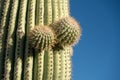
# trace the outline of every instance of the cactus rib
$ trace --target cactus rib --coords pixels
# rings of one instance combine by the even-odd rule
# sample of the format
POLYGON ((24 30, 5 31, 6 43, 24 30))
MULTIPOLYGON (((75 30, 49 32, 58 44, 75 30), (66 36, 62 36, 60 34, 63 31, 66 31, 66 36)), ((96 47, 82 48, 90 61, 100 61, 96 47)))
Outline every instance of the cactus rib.
POLYGON ((27 80, 32 80, 33 79, 32 75, 33 71, 32 72, 33 68, 33 52, 29 44, 28 39, 28 34, 30 31, 30 30, 34 28, 35 22, 35 2, 37 1, 33 0, 28 0, 28 8, 27 12, 28 10, 27 15, 27 21, 26 34, 26 42, 25 47, 26 45, 25 50, 25 58, 24 71, 24 78, 22 79, 27 80))
POLYGON ((43 80, 53 80, 53 63, 54 65, 53 60, 53 50, 49 49, 45 51, 44 60, 44 71, 43 80))
POLYGON ((37 72, 38 70, 37 75, 37 79, 35 80, 42 80, 43 79, 43 75, 44 63, 44 53, 45 55, 44 51, 43 49, 43 51, 38 53, 38 59, 37 72))
POLYGON ((63 0, 58 0, 58 8, 59 14, 59 18, 62 18, 64 16, 63 5, 63 0))
POLYGON ((59 48, 59 46, 57 49, 57 45, 54 49, 54 75, 52 76, 54 76, 53 80, 71 80, 71 61, 72 47, 68 46, 59 48))
POLYGON ((18 6, 19 1, 15 0, 12 0, 11 3, 11 4, 10 19, 8 29, 7 41, 6 48, 5 63, 5 72, 4 77, 5 75, 4 80, 8 80, 12 79, 13 75, 12 77, 13 73, 13 68, 12 67, 14 66, 13 63, 14 65, 13 60, 14 56, 15 42, 14 43, 15 39, 14 40, 15 34, 14 35, 15 26, 16 18, 17 14, 18 6))
POLYGON ((16 39, 16 43, 15 58, 14 73, 14 80, 21 80, 22 78, 22 74, 23 60, 23 55, 24 49, 23 50, 24 40, 25 36, 24 38, 25 32, 25 20, 26 14, 27 0, 21 0, 20 3, 19 15, 18 20, 18 26, 17 24, 18 28, 17 26, 16 39))
POLYGON ((68 47, 67 50, 66 54, 67 66, 67 80, 71 80, 72 73, 71 69, 72 69, 71 57, 73 52, 72 47, 68 47))
POLYGON ((52 1, 50 0, 44 0, 44 25, 47 25, 51 23, 52 21, 52 1))
POLYGON ((54 50, 54 75, 52 76, 54 76, 53 80, 61 80, 61 77, 60 79, 61 75, 61 65, 62 67, 61 60, 61 53, 60 55, 59 50, 55 49, 57 50, 54 50))
POLYGON ((43 25, 44 23, 44 0, 37 0, 36 3, 36 25, 43 25))
POLYGON ((60 67, 62 67, 61 71, 62 69, 61 73, 61 77, 62 75, 61 80, 71 80, 71 66, 70 62, 71 64, 70 54, 72 54, 71 49, 73 48, 69 47, 64 47, 63 50, 61 50, 60 54, 61 52, 62 61, 61 62, 65 64, 60 67))
MULTIPOLYGON (((6 45, 5 47, 6 43, 6 39, 7 33, 6 27, 7 28, 6 24, 8 23, 8 14, 9 10, 10 0, 6 0, 3 2, 3 6, 2 7, 4 8, 1 9, 0 18, 0 65, 4 65, 4 59, 5 53, 5 49, 6 45)), ((0 79, 2 79, 4 66, 0 66, 0 79)))
POLYGON ((63 0, 63 5, 64 15, 65 17, 69 16, 69 0, 63 0))
POLYGON ((52 14, 53 14, 52 18, 52 22, 57 21, 55 20, 59 19, 59 13, 58 8, 59 10, 58 3, 59 0, 52 0, 52 14))

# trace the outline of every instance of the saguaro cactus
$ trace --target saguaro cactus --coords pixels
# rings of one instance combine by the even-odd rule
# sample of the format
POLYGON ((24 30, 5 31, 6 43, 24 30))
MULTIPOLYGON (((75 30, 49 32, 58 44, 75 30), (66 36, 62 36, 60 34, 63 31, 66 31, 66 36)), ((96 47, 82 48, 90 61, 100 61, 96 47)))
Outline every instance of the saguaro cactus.
POLYGON ((77 43, 80 37, 81 33, 81 29, 79 25, 75 19, 70 16, 69 9, 69 0, 0 0, 0 80, 71 80, 71 66, 72 68, 71 61, 71 57, 73 52, 72 47, 73 46, 77 43))

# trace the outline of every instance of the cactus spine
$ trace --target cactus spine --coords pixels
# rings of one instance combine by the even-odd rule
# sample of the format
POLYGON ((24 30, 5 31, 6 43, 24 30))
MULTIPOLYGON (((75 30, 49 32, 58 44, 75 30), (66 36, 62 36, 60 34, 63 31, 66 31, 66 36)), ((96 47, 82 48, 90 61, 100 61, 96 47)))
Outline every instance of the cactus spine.
POLYGON ((69 11, 69 0, 0 0, 0 66, 1 64, 0 68, 0 80, 52 80, 71 80, 71 74, 72 76, 71 69, 72 66, 71 61, 72 51, 72 47, 78 40, 80 36, 81 32, 80 26, 79 25, 76 21, 76 20, 71 17, 69 11))

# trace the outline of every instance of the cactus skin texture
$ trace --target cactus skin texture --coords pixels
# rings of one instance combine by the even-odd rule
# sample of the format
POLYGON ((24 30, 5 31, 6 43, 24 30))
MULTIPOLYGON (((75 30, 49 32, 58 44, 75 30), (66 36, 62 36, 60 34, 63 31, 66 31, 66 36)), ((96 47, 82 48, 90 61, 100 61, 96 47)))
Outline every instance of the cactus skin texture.
POLYGON ((71 58, 73 54, 73 51, 72 46, 76 44, 78 41, 81 35, 81 28, 78 23, 74 18, 70 16, 69 5, 69 0, 0 0, 0 80, 72 80, 72 65, 71 58))

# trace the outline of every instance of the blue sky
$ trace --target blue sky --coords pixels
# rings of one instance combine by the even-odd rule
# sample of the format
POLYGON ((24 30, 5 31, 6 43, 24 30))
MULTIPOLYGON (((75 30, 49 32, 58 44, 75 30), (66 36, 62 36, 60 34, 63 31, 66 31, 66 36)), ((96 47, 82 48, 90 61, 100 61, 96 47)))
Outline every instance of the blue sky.
POLYGON ((120 80, 120 0, 70 0, 70 4, 71 14, 74 18, 80 22, 82 29, 82 35, 81 39, 78 44, 74 47, 74 54, 72 58, 73 64, 72 62, 73 68, 72 76, 73 80, 120 80))

